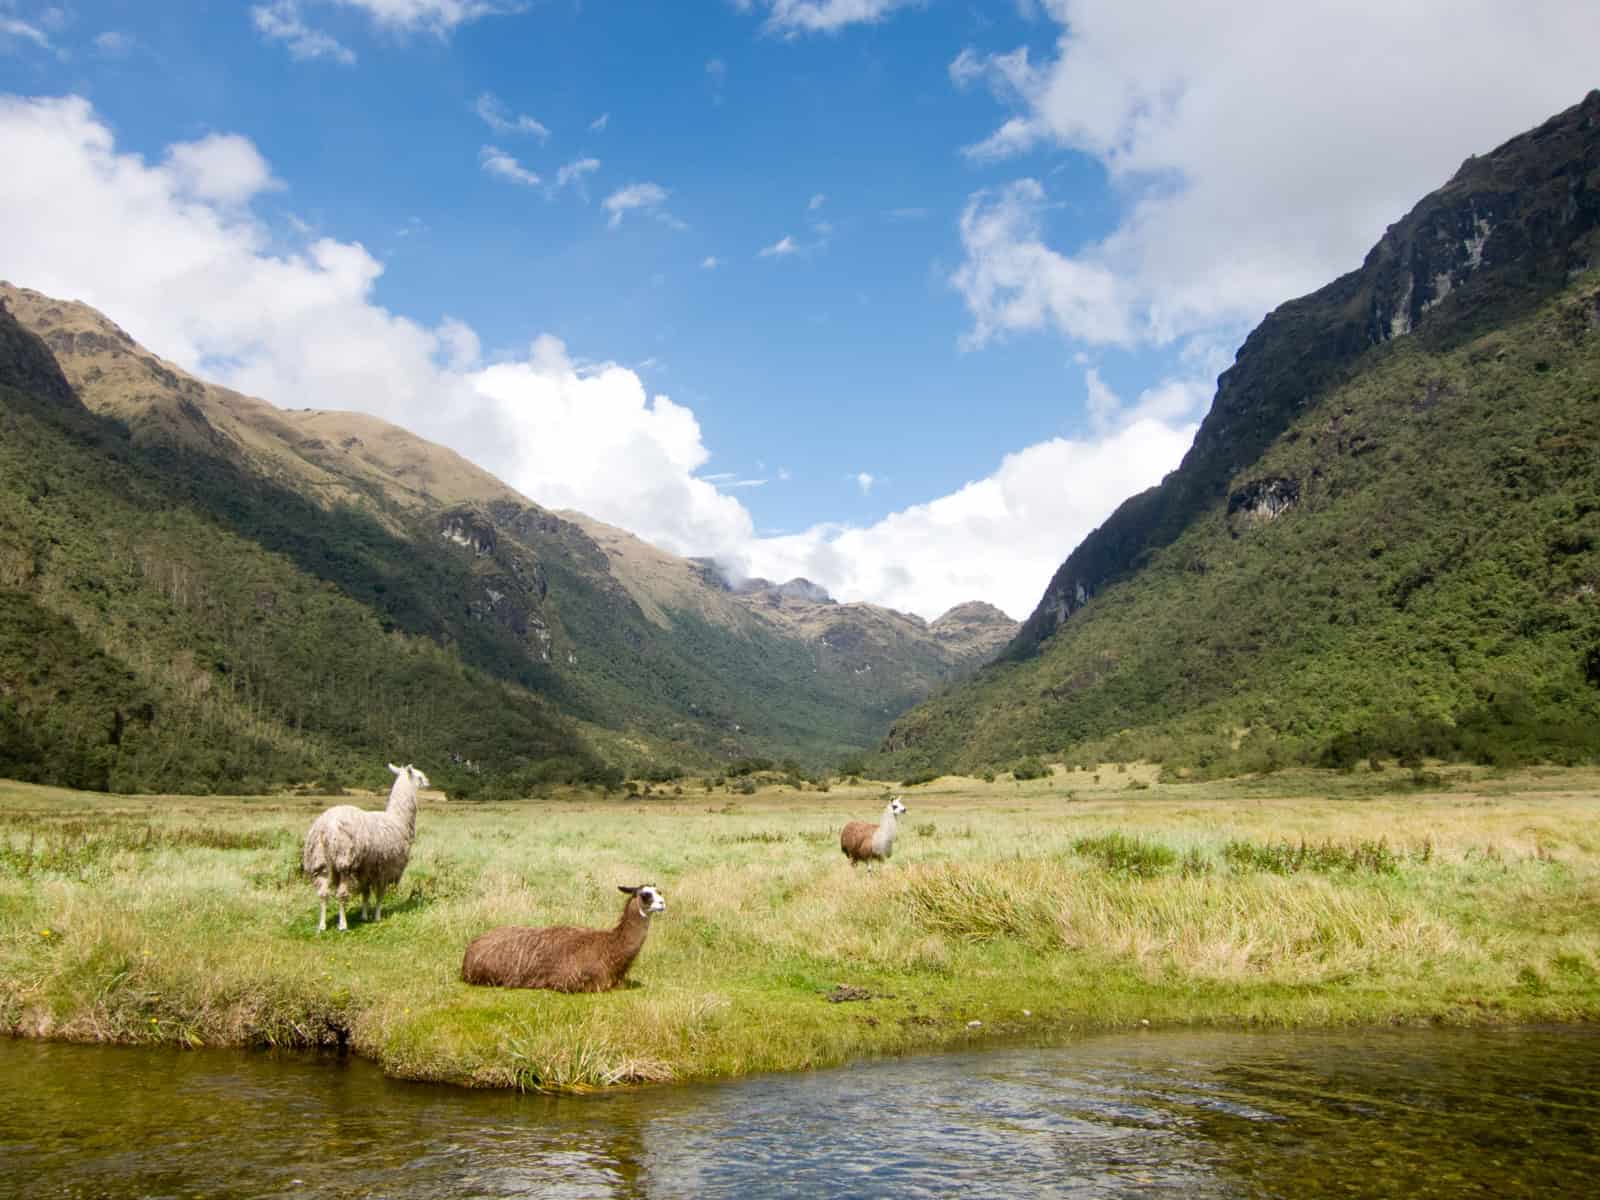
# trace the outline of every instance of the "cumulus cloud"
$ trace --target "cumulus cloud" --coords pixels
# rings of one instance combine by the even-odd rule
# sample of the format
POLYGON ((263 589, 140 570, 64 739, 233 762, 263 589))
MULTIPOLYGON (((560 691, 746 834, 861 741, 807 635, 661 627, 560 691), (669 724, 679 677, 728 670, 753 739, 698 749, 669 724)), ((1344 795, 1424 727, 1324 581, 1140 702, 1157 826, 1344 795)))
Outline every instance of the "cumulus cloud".
POLYGON ((1024 616, 1067 551, 1127 493, 1155 482, 1189 445, 1193 426, 1166 419, 1178 409, 1158 388, 1126 406, 1104 401, 1102 429, 1080 440, 1055 439, 1009 455, 989 477, 865 527, 826 525, 779 537, 758 537, 750 514, 734 493, 763 485, 766 473, 703 475, 712 458, 692 409, 647 389, 637 372, 613 363, 581 364, 557 339, 541 335, 520 358, 485 365, 478 336, 465 322, 445 316, 432 326, 392 313, 375 299, 383 265, 360 244, 310 235, 284 250, 287 230, 266 227, 249 205, 276 181, 254 150, 219 137, 180 145, 153 160, 118 150, 111 130, 81 98, 30 100, 0 97, 0 159, 30 166, 0 191, 0 259, 12 281, 94 305, 157 353, 218 382, 280 404, 370 412, 455 449, 541 504, 584 511, 681 554, 706 554, 774 579, 806 575, 842 598, 871 600, 932 617, 957 602, 981 597, 1024 616))
POLYGON ((701 261, 701 268, 707 270, 713 270, 721 265, 721 260, 713 255, 708 255, 701 261))
POLYGON ((896 512, 866 527, 819 525, 799 534, 753 539, 726 558, 731 573, 783 579, 801 575, 822 584, 836 597, 869 600, 931 619, 958 603, 984 598, 1020 620, 1032 611, 1049 579, 1071 548, 1109 515, 1123 497, 1154 484, 1177 463, 1193 438, 1194 425, 1175 426, 1141 417, 1103 438, 1080 440, 1056 438, 1006 456, 995 472, 946 496, 896 512))
POLYGON ((516 158, 497 147, 485 144, 480 150, 480 163, 483 170, 487 173, 502 179, 525 186, 536 186, 541 182, 538 174, 523 167, 516 158))
POLYGON ((758 257, 786 257, 798 253, 799 247, 790 235, 785 234, 776 242, 760 249, 758 253, 758 257))
POLYGON ((1060 26, 1054 52, 1035 63, 1024 48, 996 54, 964 49, 948 68, 957 86, 984 85, 1014 112, 968 154, 990 163, 1041 150, 1082 152, 1103 165, 1123 202, 1113 232, 1086 247, 1054 248, 1041 235, 1036 212, 1047 201, 1041 184, 1029 179, 975 196, 962 220, 965 260, 955 278, 974 316, 974 343, 1006 330, 1048 328, 1091 343, 1163 342, 1229 323, 1249 325, 1266 310, 1352 269, 1386 227, 1472 153, 1481 152, 1578 100, 1595 81, 1592 47, 1600 42, 1600 6, 1541 0, 1513 8, 1487 0, 1425 0, 1397 7, 1383 0, 1265 6, 1241 0, 1158 0, 1134 6, 1115 0, 1045 0, 1044 9, 1060 26))
POLYGON ((870 494, 872 488, 876 480, 872 474, 865 472, 860 472, 855 477, 855 481, 863 494, 870 494))
POLYGON ((549 130, 540 122, 531 116, 512 113, 503 102, 491 93, 485 91, 475 100, 474 111, 495 132, 511 135, 531 135, 544 142, 549 136, 549 130))
POLYGON ((920 0, 734 0, 741 11, 764 8, 768 13, 763 27, 768 31, 792 36, 801 33, 836 33, 853 24, 881 22, 896 10, 907 7, 920 0))
POLYGON ((212 134, 196 141, 176 144, 168 149, 167 161, 174 177, 191 196, 224 204, 242 204, 264 191, 282 188, 282 183, 274 178, 268 165, 250 140, 236 134, 212 134))

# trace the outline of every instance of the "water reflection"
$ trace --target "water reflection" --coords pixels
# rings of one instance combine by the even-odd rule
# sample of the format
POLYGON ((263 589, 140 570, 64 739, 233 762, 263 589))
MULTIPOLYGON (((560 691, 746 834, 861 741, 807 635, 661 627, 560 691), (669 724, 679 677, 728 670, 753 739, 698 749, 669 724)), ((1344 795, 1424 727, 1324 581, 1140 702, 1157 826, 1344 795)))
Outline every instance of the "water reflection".
POLYGON ((1064 1047, 927 1057, 821 1073, 569 1100, 396 1084, 363 1063, 213 1052, 181 1053, 0 1042, 0 1196, 764 1197, 794 1196, 1122 1197, 1544 1196, 1587 1193, 1600 1166, 1600 1032, 1584 1028, 1534 1031, 1385 1031, 1362 1034, 1159 1033, 1095 1039, 1064 1047))

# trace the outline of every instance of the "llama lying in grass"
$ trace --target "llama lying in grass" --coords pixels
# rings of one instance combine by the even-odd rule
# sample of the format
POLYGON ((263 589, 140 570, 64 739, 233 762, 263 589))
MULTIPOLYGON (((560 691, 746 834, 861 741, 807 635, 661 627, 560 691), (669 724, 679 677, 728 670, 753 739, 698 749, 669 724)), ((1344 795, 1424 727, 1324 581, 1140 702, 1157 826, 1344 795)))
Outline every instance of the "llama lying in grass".
POLYGON ((866 862, 870 873, 874 861, 887 860, 891 855, 896 832, 896 817, 908 811, 899 796, 891 798, 878 825, 857 820, 847 823, 841 832, 841 849, 853 867, 860 862, 866 862))
POLYGON ((564 992, 601 992, 620 984, 645 941, 651 916, 666 909, 661 891, 653 885, 619 886, 628 898, 616 927, 604 930, 564 926, 543 927, 501 926, 480 935, 469 944, 462 965, 462 978, 467 984, 548 989, 564 992))
POLYGON ((317 817, 307 834, 302 857, 303 871, 314 879, 321 904, 318 931, 326 930, 327 897, 331 886, 338 899, 338 929, 347 930, 346 903, 352 888, 361 895, 363 920, 367 917, 368 894, 376 893, 376 919, 381 921, 383 897, 388 888, 398 883, 407 865, 414 836, 418 791, 430 784, 425 774, 411 765, 400 767, 388 764, 395 777, 386 808, 378 813, 346 804, 330 808, 317 817))

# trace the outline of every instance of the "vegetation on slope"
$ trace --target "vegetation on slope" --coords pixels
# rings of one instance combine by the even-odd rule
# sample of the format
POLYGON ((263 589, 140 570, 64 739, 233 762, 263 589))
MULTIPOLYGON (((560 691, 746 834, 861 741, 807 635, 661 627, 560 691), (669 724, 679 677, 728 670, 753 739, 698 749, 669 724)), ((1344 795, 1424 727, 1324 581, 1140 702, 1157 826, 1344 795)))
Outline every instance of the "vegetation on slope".
POLYGON ((1001 766, 1030 753, 1153 758, 1209 772, 1253 770, 1299 761, 1346 765, 1372 754, 1464 757, 1486 762, 1600 758, 1600 381, 1600 294, 1591 282, 1523 321, 1443 354, 1406 338, 1375 351, 1366 371, 1295 421, 1283 437, 1171 545, 1151 555, 1139 574, 1108 589, 1071 617, 1032 660, 999 664, 902 718, 895 729, 896 760, 909 765, 1001 766), (1266 497, 1296 497, 1281 509, 1266 497))
POLYGON ((888 769, 1005 767, 1021 755, 1151 757, 1202 772, 1260 769, 1295 761, 1347 764, 1372 753, 1503 761, 1592 759, 1600 754, 1600 323, 1600 92, 1462 171, 1387 233, 1362 269, 1272 314, 1244 345, 1183 465, 1159 487, 1132 499, 1070 556, 1001 662, 899 719, 886 742, 888 769))
POLYGON ((604 771, 568 721, 531 693, 481 674, 468 664, 490 651, 468 643, 462 655, 433 641, 432 614, 414 601, 427 591, 389 584, 428 565, 409 563, 405 547, 359 512, 338 509, 321 521, 308 503, 206 456, 158 462, 130 444, 121 426, 86 412, 62 382, 50 383, 48 356, 2 313, 13 363, 27 356, 37 391, 0 390, 0 774, 130 791, 257 791, 270 781, 366 779, 387 755, 427 761, 449 778, 451 755, 501 762, 508 774, 599 779, 604 771))

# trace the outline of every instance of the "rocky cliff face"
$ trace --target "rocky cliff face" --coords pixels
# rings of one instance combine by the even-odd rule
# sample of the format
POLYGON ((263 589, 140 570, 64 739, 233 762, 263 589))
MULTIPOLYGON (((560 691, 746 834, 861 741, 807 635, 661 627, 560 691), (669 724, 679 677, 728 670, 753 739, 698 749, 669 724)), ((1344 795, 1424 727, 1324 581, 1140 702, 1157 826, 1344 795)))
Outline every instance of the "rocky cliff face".
MULTIPOLYGON (((1162 484, 1128 500, 1068 557, 1005 655, 1026 658, 1106 585, 1135 571, 1153 550, 1171 543, 1202 511, 1229 498, 1230 481, 1259 456, 1301 411, 1342 379, 1365 350, 1398 337, 1422 336, 1442 345, 1533 307, 1593 263, 1595 230, 1600 227, 1600 90, 1577 105, 1484 156, 1469 158, 1450 181, 1388 229, 1358 270, 1272 312, 1248 337, 1231 368, 1220 377, 1215 400, 1183 462, 1162 484)), ((1254 498, 1238 497, 1240 507, 1261 513, 1290 502, 1295 481, 1280 481, 1254 498)))

